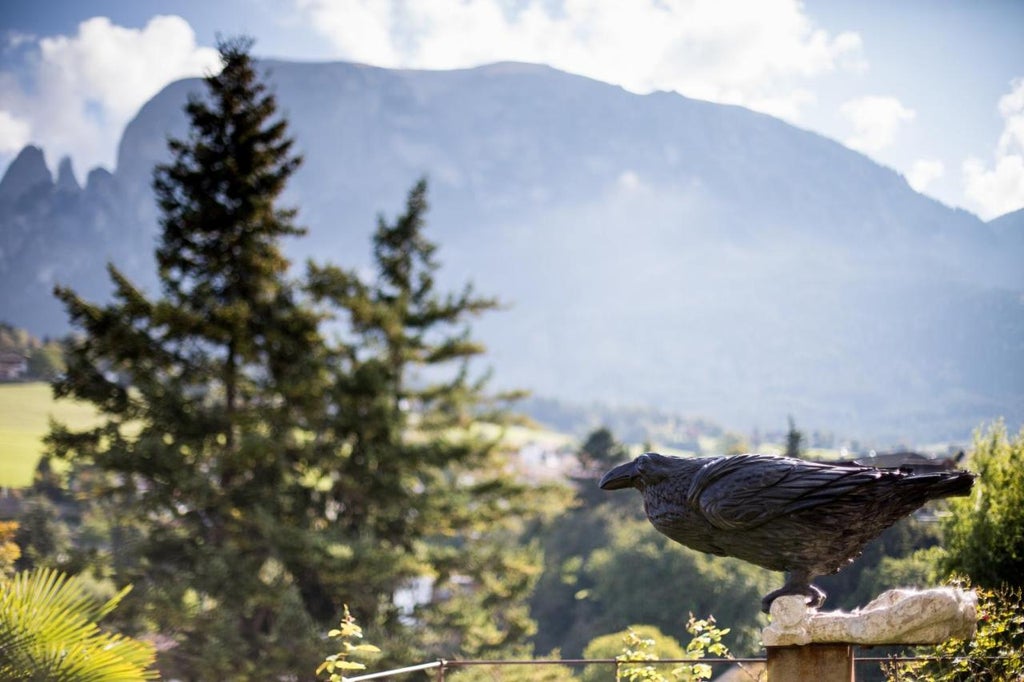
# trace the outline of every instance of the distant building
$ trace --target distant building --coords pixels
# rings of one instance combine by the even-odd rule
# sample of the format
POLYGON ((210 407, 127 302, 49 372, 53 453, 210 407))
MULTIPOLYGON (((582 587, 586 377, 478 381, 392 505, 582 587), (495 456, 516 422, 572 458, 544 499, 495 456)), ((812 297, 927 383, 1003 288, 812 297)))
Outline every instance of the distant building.
POLYGON ((28 372, 28 362, 27 357, 15 352, 0 352, 0 381, 10 381, 22 378, 28 372))
POLYGON ((537 441, 530 441, 520 446, 518 453, 519 471, 529 480, 536 482, 550 480, 563 480, 569 470, 577 464, 573 449, 565 445, 559 445, 537 441))
POLYGON ((10 488, 0 487, 0 521, 18 520, 22 510, 22 498, 18 491, 10 488))

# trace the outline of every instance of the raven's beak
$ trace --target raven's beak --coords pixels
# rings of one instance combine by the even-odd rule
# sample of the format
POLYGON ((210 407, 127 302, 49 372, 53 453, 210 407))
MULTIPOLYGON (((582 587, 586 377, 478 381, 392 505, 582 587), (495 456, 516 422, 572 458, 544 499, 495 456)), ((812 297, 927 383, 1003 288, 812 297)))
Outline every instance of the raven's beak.
POLYGON ((600 488, 606 490, 615 490, 633 487, 633 481, 638 476, 634 460, 613 468, 604 475, 599 484, 600 488))

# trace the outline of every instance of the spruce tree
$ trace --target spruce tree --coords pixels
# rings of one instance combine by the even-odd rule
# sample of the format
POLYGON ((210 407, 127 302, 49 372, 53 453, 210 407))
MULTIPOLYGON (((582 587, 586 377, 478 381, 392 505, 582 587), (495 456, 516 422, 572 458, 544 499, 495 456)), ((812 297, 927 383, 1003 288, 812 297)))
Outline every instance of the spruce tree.
POLYGON ((116 501, 118 534, 128 539, 115 548, 116 581, 136 583, 132 603, 137 627, 155 629, 175 641, 159 662, 166 674, 185 679, 264 679, 301 669, 316 658, 316 628, 302 595, 315 576, 295 576, 287 569, 304 547, 315 541, 304 501, 309 496, 302 472, 321 465, 304 435, 319 388, 321 346, 316 315, 300 305, 297 288, 289 282, 280 239, 302 233, 293 223, 294 211, 277 207, 277 200, 300 161, 291 148, 284 120, 274 120, 276 101, 257 76, 249 51, 252 42, 242 39, 221 43, 222 71, 205 79, 206 95, 191 97, 186 109, 191 126, 187 139, 169 141, 172 161, 156 168, 154 186, 161 211, 161 237, 156 254, 162 293, 152 300, 111 266, 115 300, 106 306, 86 302, 69 289, 56 290, 80 332, 70 350, 67 374, 54 385, 56 394, 94 403, 102 414, 102 425, 79 433, 56 427, 49 437, 56 453, 106 473, 103 497, 116 501))
POLYGON ((788 416, 788 428, 786 436, 786 443, 785 456, 795 458, 801 458, 803 451, 803 433, 796 428, 793 416, 788 416))
POLYGON ((491 396, 486 392, 487 373, 474 374, 472 363, 485 349, 470 336, 469 321, 499 305, 495 299, 477 295, 471 286, 448 294, 438 288, 436 246, 425 234, 426 182, 421 180, 410 192, 404 213, 389 223, 381 217, 372 243, 376 275, 370 282, 337 267, 311 267, 310 279, 315 296, 348 322, 353 338, 335 349, 333 408, 319 431, 340 447, 340 461, 329 494, 337 500, 332 531, 341 545, 358 548, 345 574, 353 578, 346 591, 364 621, 377 623, 386 633, 416 644, 419 656, 482 656, 512 651, 535 629, 524 602, 539 569, 538 547, 521 541, 526 519, 534 518, 540 508, 552 505, 546 491, 523 483, 510 474, 499 444, 500 431, 488 432, 476 428, 479 421, 495 424, 505 420, 504 403, 514 395, 491 396), (374 595, 391 594, 417 576, 430 576, 435 595, 447 595, 420 606, 413 618, 422 628, 403 634, 395 604, 380 602, 374 595))

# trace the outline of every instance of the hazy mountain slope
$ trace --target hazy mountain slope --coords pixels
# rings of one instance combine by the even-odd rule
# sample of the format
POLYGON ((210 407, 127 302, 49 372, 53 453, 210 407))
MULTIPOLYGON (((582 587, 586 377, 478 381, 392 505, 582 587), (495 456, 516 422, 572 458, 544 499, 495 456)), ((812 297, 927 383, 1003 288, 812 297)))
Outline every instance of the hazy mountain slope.
MULTIPOLYGON (((995 238, 1004 250, 1014 256, 1020 256, 1024 251, 1024 208, 1013 212, 1009 213, 992 220, 988 224, 995 238)), ((1024 271, 1024 267, 1018 262, 1014 268, 1019 272, 1024 271)))
MULTIPOLYGON (((655 404, 713 417, 736 428, 778 426, 790 413, 807 426, 860 436, 933 437, 964 434, 980 420, 1003 414, 1015 422, 1024 418, 1023 230, 950 209, 911 190, 900 176, 831 141, 754 112, 658 93, 645 96, 541 66, 506 64, 452 72, 395 71, 356 65, 268 62, 275 90, 306 160, 287 195, 311 233, 291 245, 291 255, 365 265, 376 214, 399 212, 406 190, 423 173, 431 180, 431 230, 439 242, 449 285, 470 281, 512 304, 509 311, 484 320, 476 327, 490 347, 498 381, 569 399, 655 404)), ((58 208, 53 188, 30 218, 0 193, 3 263, 19 262, 19 280, 48 268, 77 286, 100 287, 103 257, 137 264, 152 246, 156 218, 149 187, 153 163, 166 158, 165 136, 185 134, 182 103, 199 82, 175 82, 149 102, 125 131, 105 210, 92 177, 74 207, 58 208), (7 258, 9 224, 32 225, 44 250, 7 258), (67 265, 73 252, 88 242, 91 268, 67 265), (53 225, 82 222, 75 235, 53 225)), ((41 284, 24 295, 24 305, 5 304, 0 314, 41 333, 57 331, 58 310, 40 299, 41 284)), ((12 282, 9 264, 0 283, 12 282)))

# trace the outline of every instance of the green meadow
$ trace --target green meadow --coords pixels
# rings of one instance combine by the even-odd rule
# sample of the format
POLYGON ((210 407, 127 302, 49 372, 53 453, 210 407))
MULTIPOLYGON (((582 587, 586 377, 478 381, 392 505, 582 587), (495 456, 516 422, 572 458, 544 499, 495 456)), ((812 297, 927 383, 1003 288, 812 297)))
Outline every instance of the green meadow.
POLYGON ((42 382, 29 383, 0 384, 0 487, 24 487, 31 483, 34 470, 43 451, 43 439, 49 428, 50 418, 55 419, 72 427, 80 428, 96 423, 96 413, 92 407, 71 401, 54 401, 49 384, 42 382))

